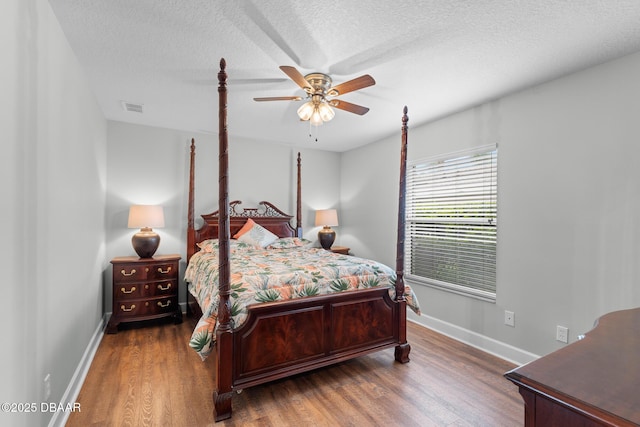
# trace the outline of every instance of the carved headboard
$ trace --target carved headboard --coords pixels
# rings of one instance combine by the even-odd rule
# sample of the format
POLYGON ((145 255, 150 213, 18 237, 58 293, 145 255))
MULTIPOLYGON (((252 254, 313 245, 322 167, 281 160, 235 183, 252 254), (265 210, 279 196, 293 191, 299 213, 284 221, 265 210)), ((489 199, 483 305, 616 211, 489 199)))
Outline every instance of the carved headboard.
MULTIPOLYGON (((245 223, 250 218, 258 224, 280 237, 296 237, 296 230, 291 226, 290 222, 293 216, 286 214, 269 202, 265 201, 258 202, 259 208, 240 208, 241 201, 236 200, 229 203, 230 237, 238 232, 245 223)), ((212 213, 201 215, 204 221, 204 225, 199 229, 195 231, 195 238, 193 243, 193 247, 188 248, 187 258, 190 259, 191 255, 199 250, 197 243, 205 240, 218 238, 218 222, 219 210, 212 213)))

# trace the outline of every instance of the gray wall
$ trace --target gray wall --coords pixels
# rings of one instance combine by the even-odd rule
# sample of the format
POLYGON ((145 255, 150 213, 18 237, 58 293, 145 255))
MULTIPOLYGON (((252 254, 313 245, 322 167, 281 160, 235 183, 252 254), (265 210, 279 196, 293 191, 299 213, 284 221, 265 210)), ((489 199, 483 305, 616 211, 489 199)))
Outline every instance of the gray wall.
MULTIPOLYGON (((127 228, 128 209, 131 204, 159 204, 164 207, 166 227, 156 230, 162 239, 157 254, 177 253, 182 255, 181 271, 185 269, 190 140, 196 138, 195 210, 198 221, 199 215, 216 211, 218 204, 218 139, 216 135, 191 133, 117 122, 108 122, 108 159, 107 164, 106 251, 108 260, 117 256, 135 255, 130 239, 136 231, 127 228)), ((301 151, 302 161, 303 223, 304 237, 315 241, 320 228, 314 226, 314 213, 315 209, 339 208, 340 188, 340 162, 338 153, 307 149, 296 149, 283 145, 244 140, 233 136, 233 129, 229 128, 229 200, 242 200, 242 207, 256 207, 261 200, 269 201, 287 213, 296 216, 296 152, 301 151)), ((104 284, 104 312, 112 312, 111 270, 107 268, 104 284)), ((183 285, 180 291, 180 302, 186 301, 186 289, 183 285)))
MULTIPOLYGON (((591 329, 596 318, 608 312, 640 305, 640 168, 636 166, 640 151, 640 85, 637 78, 640 72, 640 54, 636 54, 577 73, 421 126, 409 121, 409 159, 416 159, 491 143, 499 143, 499 185, 497 302, 493 304, 415 284, 425 316, 413 319, 514 361, 524 362, 565 345, 555 341, 556 325, 568 326, 570 341, 591 329), (515 328, 504 325, 504 310, 515 311, 515 328)), ((394 265, 395 261, 396 207, 400 135, 394 136, 342 155, 342 208, 349 216, 343 228, 354 251, 394 265)), ((420 110, 420 105, 409 106, 409 113, 420 110)))
MULTIPOLYGON (((101 274, 105 266, 104 232, 106 149, 106 123, 81 70, 46 0, 10 0, 3 2, 0 18, 0 48, 3 58, 0 68, 0 132, 3 138, 0 160, 0 186, 2 206, 0 210, 2 291, 3 307, 0 311, 0 321, 3 326, 3 341, 0 353, 0 402, 45 402, 43 381, 46 374, 51 374, 51 402, 60 402, 102 318, 101 274)), ((2 412, 0 416, 0 425, 46 425, 52 413, 18 414, 2 412)))

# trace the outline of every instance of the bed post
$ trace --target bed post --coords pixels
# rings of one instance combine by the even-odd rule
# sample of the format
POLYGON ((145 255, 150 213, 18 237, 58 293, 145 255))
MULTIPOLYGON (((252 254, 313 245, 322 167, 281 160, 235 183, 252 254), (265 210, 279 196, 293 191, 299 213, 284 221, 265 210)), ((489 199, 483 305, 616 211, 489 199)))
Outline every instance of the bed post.
POLYGON ((230 234, 229 211, 228 182, 228 150, 227 117, 226 63, 223 57, 220 61, 220 70, 218 74, 219 112, 219 216, 218 224, 219 232, 219 287, 218 328, 216 334, 216 387, 213 393, 215 421, 231 418, 232 408, 232 388, 233 348, 231 324, 230 289, 230 234))
POLYGON ((190 155, 190 163, 188 205, 188 219, 187 242, 187 265, 195 250, 195 237, 194 214, 194 178, 195 156, 195 139, 191 138, 190 155))
POLYGON ((297 205, 296 212, 296 234, 298 238, 303 238, 302 225, 302 219, 301 196, 301 156, 299 151, 297 157, 297 194, 296 207, 297 205))
POLYGON ((396 300, 399 304, 399 326, 400 330, 399 339, 400 344, 395 349, 395 360, 404 364, 409 361, 410 346, 406 339, 406 303, 404 295, 404 272, 405 250, 405 235, 406 231, 405 224, 406 219, 405 212, 406 178, 407 147, 408 121, 408 110, 406 105, 403 110, 402 123, 401 151, 400 168, 399 194, 398 217, 397 244, 396 269, 397 280, 395 286, 396 300))

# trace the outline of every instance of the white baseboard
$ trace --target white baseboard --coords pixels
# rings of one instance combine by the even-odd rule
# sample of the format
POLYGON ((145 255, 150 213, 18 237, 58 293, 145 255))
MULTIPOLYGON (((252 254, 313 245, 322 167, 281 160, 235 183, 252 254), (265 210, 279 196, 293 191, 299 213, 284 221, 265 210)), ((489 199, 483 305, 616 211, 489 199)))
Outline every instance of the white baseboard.
POLYGON ((441 320, 423 314, 418 318, 408 318, 408 320, 426 327, 444 335, 493 355, 517 365, 523 365, 540 357, 534 354, 488 337, 441 320))
MULTIPOLYGON (((103 316, 101 321, 98 325, 88 345, 60 402, 62 404, 66 405, 70 403, 74 404, 76 401, 93 360, 104 334, 104 328, 109 317, 109 312, 103 316)), ((66 411, 56 411, 48 424, 49 427, 63 427, 67 422, 70 412, 66 411)))

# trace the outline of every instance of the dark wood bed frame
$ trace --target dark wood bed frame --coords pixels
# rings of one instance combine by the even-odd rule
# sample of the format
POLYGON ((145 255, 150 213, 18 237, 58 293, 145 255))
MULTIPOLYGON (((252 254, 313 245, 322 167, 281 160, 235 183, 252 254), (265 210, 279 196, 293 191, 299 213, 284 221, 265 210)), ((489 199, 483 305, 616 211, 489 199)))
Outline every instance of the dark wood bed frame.
MULTIPOLYGON (((197 231, 194 226, 194 185, 195 145, 193 139, 191 145, 187 249, 187 262, 198 249, 197 242, 213 238, 219 238, 219 305, 215 355, 216 388, 213 392, 215 422, 232 417, 232 393, 242 389, 337 363, 383 349, 395 347, 395 360, 402 363, 409 362, 410 346, 406 339, 406 304, 404 292, 405 185, 407 141, 407 107, 403 110, 396 271, 397 275, 395 299, 389 297, 388 289, 382 288, 303 298, 280 302, 257 304, 249 307, 246 323, 236 329, 231 328, 230 291, 230 238, 250 218, 280 237, 302 237, 301 218, 301 161, 298 153, 297 222, 296 229, 290 225, 291 216, 285 214, 269 202, 260 202, 261 208, 238 210, 240 201, 228 202, 228 154, 226 72, 226 61, 221 58, 219 74, 219 211, 202 216, 205 224, 197 231)), ((202 311, 188 291, 188 312, 200 317, 202 311)))

